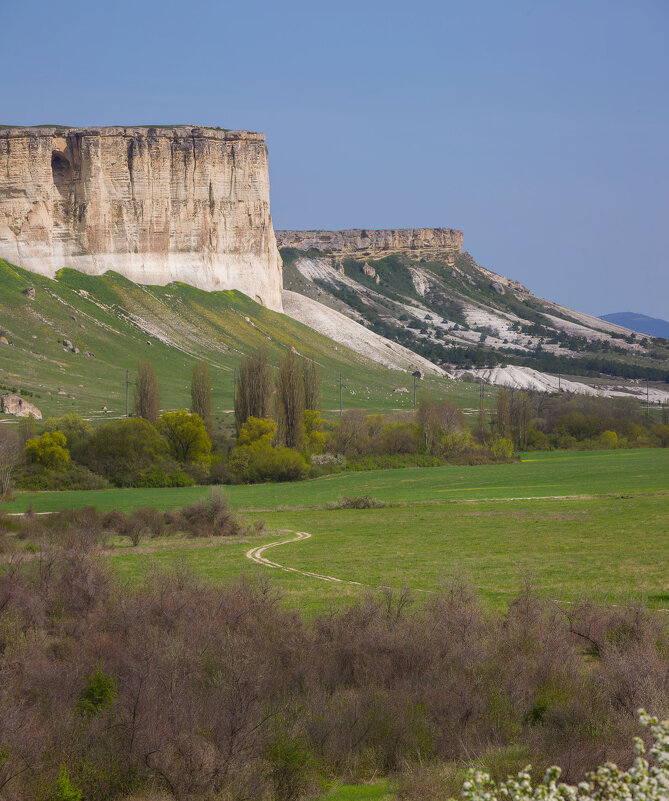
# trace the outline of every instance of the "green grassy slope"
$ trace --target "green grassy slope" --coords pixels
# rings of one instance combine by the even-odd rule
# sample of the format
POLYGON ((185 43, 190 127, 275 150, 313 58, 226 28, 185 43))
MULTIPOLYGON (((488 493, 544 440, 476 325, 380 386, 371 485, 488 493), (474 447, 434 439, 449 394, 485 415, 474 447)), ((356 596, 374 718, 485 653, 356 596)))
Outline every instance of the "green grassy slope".
MULTIPOLYGON (((407 373, 388 370, 281 314, 270 311, 237 291, 206 292, 178 282, 164 287, 137 285, 112 272, 94 278, 71 270, 62 270, 54 281, 0 261, 0 332, 11 344, 0 344, 0 394, 23 389, 46 416, 78 411, 88 417, 104 416, 101 410, 106 405, 110 417, 125 414, 125 373, 129 369, 132 382, 139 357, 153 360, 161 387, 161 405, 167 409, 189 407, 192 365, 200 358, 209 362, 214 387, 213 404, 217 416, 233 407, 233 371, 245 353, 264 346, 274 364, 285 350, 294 345, 301 354, 317 361, 321 368, 324 410, 339 408, 339 373, 344 379, 344 408, 357 407, 380 411, 412 407, 412 395, 393 394, 394 387, 410 386, 411 378, 407 373), (80 350, 78 355, 62 347, 64 338, 80 350), (23 291, 30 286, 35 288, 35 300, 28 300, 23 291)), ((448 396, 464 407, 476 407, 474 386, 428 376, 420 385, 438 396, 448 396)))

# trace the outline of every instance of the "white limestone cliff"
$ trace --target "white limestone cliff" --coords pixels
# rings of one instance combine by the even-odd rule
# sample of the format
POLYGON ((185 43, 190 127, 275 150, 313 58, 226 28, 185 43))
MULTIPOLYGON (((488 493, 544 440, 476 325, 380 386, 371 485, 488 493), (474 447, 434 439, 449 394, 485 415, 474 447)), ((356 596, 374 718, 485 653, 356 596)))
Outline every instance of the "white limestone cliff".
POLYGON ((59 269, 69 267, 96 276, 111 269, 138 283, 164 285, 174 280, 209 290, 237 289, 270 308, 281 311, 282 271, 270 215, 267 150, 263 133, 188 127, 160 128, 12 128, 0 129, 0 258, 51 278, 59 269))

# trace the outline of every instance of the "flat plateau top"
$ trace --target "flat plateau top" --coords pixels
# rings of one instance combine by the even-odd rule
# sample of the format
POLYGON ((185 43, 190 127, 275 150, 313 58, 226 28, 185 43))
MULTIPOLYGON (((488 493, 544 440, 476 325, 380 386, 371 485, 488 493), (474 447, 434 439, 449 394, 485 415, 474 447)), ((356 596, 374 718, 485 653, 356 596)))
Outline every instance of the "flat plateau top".
POLYGON ((80 136, 119 137, 132 137, 147 138, 162 137, 174 139, 189 137, 228 140, 243 140, 264 141, 266 136, 262 133, 247 131, 235 131, 219 128, 181 125, 167 126, 137 126, 127 127, 121 126, 91 127, 41 126, 25 127, 0 125, 0 138, 51 137, 64 137, 72 135, 80 136))

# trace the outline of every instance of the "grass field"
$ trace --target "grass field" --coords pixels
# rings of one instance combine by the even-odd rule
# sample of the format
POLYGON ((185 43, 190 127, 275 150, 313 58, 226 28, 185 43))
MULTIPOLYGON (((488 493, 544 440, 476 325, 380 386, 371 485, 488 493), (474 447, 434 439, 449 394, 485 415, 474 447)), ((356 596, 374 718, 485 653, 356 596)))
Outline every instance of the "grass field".
MULTIPOLYGON (((135 549, 126 540, 116 542, 108 558, 119 575, 134 583, 153 567, 180 564, 213 582, 243 576, 272 578, 287 602, 312 613, 383 586, 412 588, 421 599, 453 579, 468 581, 492 607, 502 608, 528 579, 548 598, 570 601, 586 596, 617 603, 640 600, 655 608, 669 608, 669 450, 529 453, 522 462, 505 465, 411 469, 340 474, 303 483, 230 487, 225 490, 233 505, 251 518, 263 518, 268 530, 251 541, 146 539, 135 549), (274 548, 266 556, 292 572, 255 564, 245 556, 249 548, 292 536, 283 530, 310 532, 312 538, 274 548), (375 509, 355 510, 317 508, 344 495, 369 495, 393 505, 375 509), (361 584, 326 582, 295 571, 314 572, 361 584)), ((174 509, 210 492, 205 487, 175 490, 111 490, 83 493, 42 493, 19 496, 6 510, 21 511, 31 504, 37 512, 95 503, 100 509, 129 509, 149 505, 174 509)))

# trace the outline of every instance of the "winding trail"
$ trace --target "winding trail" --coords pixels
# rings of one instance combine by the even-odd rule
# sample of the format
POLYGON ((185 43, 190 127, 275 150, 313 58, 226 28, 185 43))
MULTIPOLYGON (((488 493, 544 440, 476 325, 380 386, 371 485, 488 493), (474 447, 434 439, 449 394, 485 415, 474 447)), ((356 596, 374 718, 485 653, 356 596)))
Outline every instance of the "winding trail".
POLYGON ((287 572, 291 572, 325 581, 352 585, 363 586, 361 582, 343 579, 313 572, 300 570, 296 568, 288 567, 272 561, 264 557, 263 554, 268 549, 311 538, 311 534, 307 532, 294 532, 295 536, 288 539, 273 542, 251 549, 246 553, 246 557, 257 563, 267 567, 276 568, 287 572))
MULTIPOLYGON (((329 582, 363 587, 370 586, 357 581, 349 580, 309 571, 304 571, 296 568, 285 566, 264 557, 263 553, 269 549, 309 539, 313 536, 308 532, 297 532, 291 538, 274 541, 251 549, 246 554, 247 558, 261 565, 329 582)), ((560 599, 551 599, 554 604, 576 605, 576 602, 560 599)), ((409 588, 414 592, 434 595, 436 590, 429 590, 418 588, 409 588)), ((669 613, 669 608, 657 608, 652 611, 669 613)), ((394 589, 386 585, 378 585, 378 589, 394 589)), ((611 607, 618 607, 621 605, 613 603, 611 607)), ((286 533, 291 533, 285 530, 286 533)))

